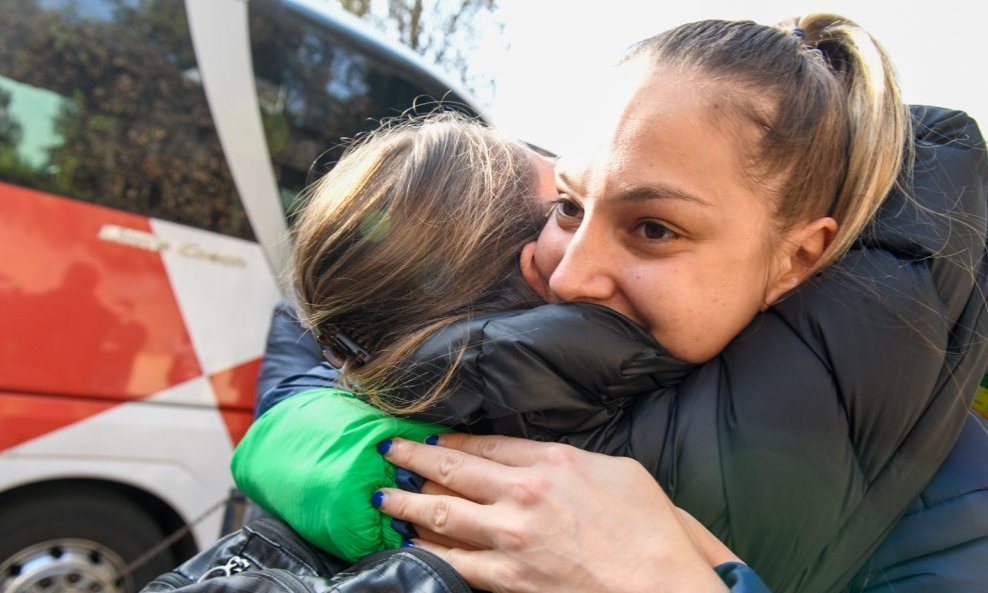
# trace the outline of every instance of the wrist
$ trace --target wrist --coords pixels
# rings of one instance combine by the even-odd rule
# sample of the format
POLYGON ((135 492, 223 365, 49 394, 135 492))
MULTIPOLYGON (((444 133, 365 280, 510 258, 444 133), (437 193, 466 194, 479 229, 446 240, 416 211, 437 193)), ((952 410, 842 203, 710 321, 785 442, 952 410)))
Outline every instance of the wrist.
POLYGON ((621 590, 637 593, 725 593, 732 591, 730 587, 698 551, 687 541, 671 542, 679 545, 662 546, 663 550, 648 561, 649 570, 640 570, 641 565, 634 572, 635 576, 630 588, 621 590))

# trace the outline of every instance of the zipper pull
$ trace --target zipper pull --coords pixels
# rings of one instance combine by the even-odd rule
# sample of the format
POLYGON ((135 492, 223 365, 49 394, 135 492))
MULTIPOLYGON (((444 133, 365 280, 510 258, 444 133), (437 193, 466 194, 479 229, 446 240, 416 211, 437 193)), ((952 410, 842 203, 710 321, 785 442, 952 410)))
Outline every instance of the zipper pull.
POLYGON ((225 565, 212 568, 201 576, 197 581, 198 583, 211 578, 222 577, 226 577, 243 572, 251 566, 250 562, 244 558, 239 556, 232 556, 225 565))

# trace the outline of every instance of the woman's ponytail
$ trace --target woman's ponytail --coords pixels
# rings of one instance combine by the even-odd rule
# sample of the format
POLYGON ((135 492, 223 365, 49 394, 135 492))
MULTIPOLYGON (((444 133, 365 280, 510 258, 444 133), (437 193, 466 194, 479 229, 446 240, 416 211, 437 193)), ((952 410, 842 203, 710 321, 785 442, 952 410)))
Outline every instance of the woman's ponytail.
POLYGON ((862 28, 846 18, 828 14, 816 14, 797 19, 794 28, 803 31, 805 49, 818 51, 840 83, 845 95, 848 130, 847 169, 830 213, 839 223, 839 230, 821 264, 826 265, 847 251, 875 214, 903 171, 909 171, 912 167, 903 167, 903 162, 911 162, 911 119, 907 108, 903 103, 893 67, 886 51, 862 28))

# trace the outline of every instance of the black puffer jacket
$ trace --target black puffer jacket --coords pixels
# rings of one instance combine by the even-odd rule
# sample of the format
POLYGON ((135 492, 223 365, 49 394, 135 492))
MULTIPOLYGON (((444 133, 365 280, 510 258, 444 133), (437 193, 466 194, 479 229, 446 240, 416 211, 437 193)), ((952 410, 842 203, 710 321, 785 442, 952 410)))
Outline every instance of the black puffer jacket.
POLYGON ((911 199, 895 192, 851 251, 838 263, 757 318, 719 357, 697 368, 668 358, 645 332, 611 311, 590 305, 551 306, 464 322, 433 338, 417 356, 424 374, 441 373, 449 352, 467 344, 453 394, 425 416, 467 430, 564 441, 592 450, 635 457, 651 471, 677 504, 692 513, 759 572, 775 592, 821 593, 842 591, 934 475, 958 437, 979 380, 988 365, 988 319, 985 314, 988 169, 983 140, 974 122, 962 113, 916 107, 916 170, 911 199), (589 345, 600 354, 592 360, 573 355, 589 345))

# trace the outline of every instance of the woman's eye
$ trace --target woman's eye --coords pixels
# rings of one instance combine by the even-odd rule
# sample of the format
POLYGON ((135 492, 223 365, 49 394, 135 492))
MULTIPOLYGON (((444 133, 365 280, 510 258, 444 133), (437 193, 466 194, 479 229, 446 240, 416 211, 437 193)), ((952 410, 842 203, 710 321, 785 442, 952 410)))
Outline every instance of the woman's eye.
POLYGON ((565 218, 579 218, 582 214, 582 208, 572 201, 565 199, 559 199, 554 202, 552 210, 554 213, 565 218))
POLYGON ((666 240, 679 238, 679 234, 660 222, 652 221, 643 221, 639 226, 640 232, 643 237, 650 240, 666 240))

